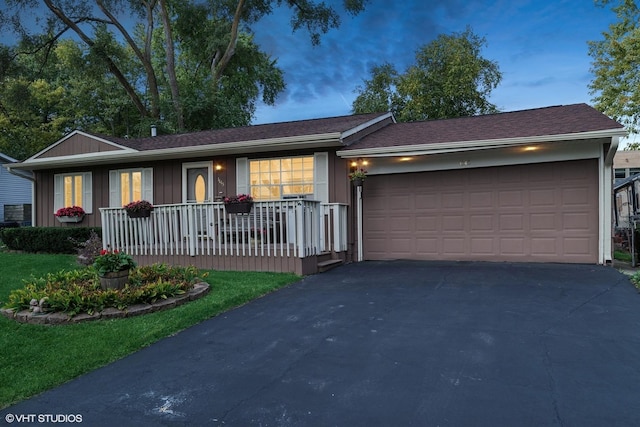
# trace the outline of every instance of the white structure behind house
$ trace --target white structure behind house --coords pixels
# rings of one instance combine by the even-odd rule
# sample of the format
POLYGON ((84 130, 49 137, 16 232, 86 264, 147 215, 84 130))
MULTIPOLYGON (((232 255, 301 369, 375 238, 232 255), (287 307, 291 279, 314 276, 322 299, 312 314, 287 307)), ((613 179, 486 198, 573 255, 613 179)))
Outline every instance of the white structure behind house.
POLYGON ((627 178, 640 172, 640 150, 621 150, 616 152, 613 163, 616 184, 627 178))
MULTIPOLYGON (((33 182, 30 178, 31 174, 24 171, 18 171, 14 174, 10 173, 6 167, 0 167, 0 221, 4 221, 5 218, 4 205, 17 205, 26 204, 33 205, 33 182)), ((0 164, 4 164, 16 163, 17 160, 5 154, 0 153, 0 164)), ((25 222, 32 222, 31 218, 25 218, 25 222)))

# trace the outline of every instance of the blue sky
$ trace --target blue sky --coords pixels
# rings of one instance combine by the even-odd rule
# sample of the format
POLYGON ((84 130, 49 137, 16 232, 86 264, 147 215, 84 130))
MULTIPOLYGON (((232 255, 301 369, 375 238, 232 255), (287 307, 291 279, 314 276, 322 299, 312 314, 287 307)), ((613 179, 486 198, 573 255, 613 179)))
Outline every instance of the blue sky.
MULTIPOLYGON (((403 1, 370 0, 366 10, 355 18, 344 14, 340 28, 324 36, 320 46, 313 48, 305 32, 292 33, 289 23, 290 15, 287 9, 281 9, 254 27, 256 40, 263 50, 278 59, 278 65, 284 70, 287 89, 279 97, 275 106, 258 106, 254 124, 350 114, 355 88, 369 78, 371 65, 392 62, 401 73, 414 62, 416 50, 434 39, 438 35, 464 31, 467 25, 478 35, 486 38, 487 44, 482 53, 485 58, 497 61, 504 78, 490 99, 502 111, 508 111, 582 102, 592 104, 588 86, 591 78, 587 41, 603 39, 602 34, 616 18, 611 9, 597 7, 592 0, 474 1, 407 0, 403 1)), ((328 0, 332 4, 340 4, 339 0, 328 0)))

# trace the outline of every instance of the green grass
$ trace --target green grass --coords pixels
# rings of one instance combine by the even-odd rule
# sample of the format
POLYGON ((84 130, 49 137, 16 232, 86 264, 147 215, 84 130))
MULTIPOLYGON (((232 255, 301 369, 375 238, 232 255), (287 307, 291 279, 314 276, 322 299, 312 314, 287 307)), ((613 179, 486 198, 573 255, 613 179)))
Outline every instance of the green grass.
MULTIPOLYGON (((46 326, 22 324, 0 316, 0 409, 39 393, 125 356, 188 327, 296 281, 300 278, 293 274, 246 272, 227 272, 209 271, 209 276, 205 279, 211 286, 211 292, 203 298, 173 309, 132 318, 90 322, 60 326, 46 326)), ((23 254, 0 252, 0 305, 4 305, 11 290, 23 287, 23 280, 31 275, 40 276, 57 270, 78 268, 72 255, 23 254)))
POLYGON ((617 260, 629 262, 633 261, 632 260, 632 256, 630 252, 619 250, 615 250, 614 253, 614 259, 617 260))

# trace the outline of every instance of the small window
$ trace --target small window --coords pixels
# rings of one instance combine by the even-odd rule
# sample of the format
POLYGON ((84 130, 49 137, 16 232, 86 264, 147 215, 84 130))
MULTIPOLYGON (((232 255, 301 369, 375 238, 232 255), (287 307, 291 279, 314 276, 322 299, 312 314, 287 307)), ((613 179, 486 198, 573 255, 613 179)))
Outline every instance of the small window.
POLYGON ((617 179, 622 179, 626 178, 626 170, 624 169, 615 169, 614 171, 616 180, 617 179))
POLYGON ((79 206, 83 208, 86 213, 92 213, 92 176, 91 172, 78 172, 80 173, 58 174, 54 175, 54 212, 63 207, 79 206))
POLYGON ((109 179, 110 203, 110 207, 120 207, 137 200, 146 200, 153 203, 153 170, 150 168, 136 169, 114 170, 110 171, 109 179))

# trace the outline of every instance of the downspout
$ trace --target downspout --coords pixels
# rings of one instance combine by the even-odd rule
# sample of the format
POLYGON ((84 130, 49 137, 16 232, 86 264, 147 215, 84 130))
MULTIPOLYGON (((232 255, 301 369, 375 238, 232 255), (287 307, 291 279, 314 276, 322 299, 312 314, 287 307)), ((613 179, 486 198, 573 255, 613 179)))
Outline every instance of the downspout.
POLYGON ((600 169, 599 179, 600 183, 599 212, 601 218, 599 232, 599 264, 608 265, 612 264, 612 258, 613 250, 612 245, 613 233, 612 210, 613 189, 612 170, 613 160, 619 144, 619 137, 615 136, 611 138, 611 143, 605 155, 604 151, 599 159, 600 169))
POLYGON ((363 219, 362 196, 362 185, 359 185, 356 187, 357 191, 357 227, 357 239, 358 243, 357 248, 357 261, 359 262, 363 261, 363 219))

